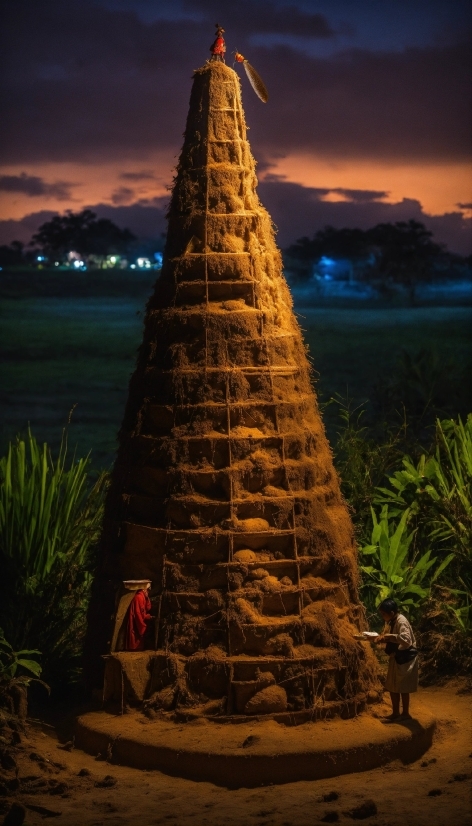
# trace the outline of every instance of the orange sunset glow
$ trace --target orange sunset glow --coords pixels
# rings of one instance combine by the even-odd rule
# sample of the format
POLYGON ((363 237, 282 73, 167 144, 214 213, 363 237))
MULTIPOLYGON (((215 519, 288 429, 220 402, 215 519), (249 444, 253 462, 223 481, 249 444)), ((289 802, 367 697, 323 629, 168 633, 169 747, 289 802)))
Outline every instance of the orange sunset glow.
MULTIPOLYGON (((457 211, 458 204, 469 202, 472 185, 472 163, 407 163, 323 157, 306 154, 293 154, 281 159, 276 159, 270 166, 270 175, 280 176, 286 181, 308 187, 333 189, 342 188, 357 190, 379 190, 389 193, 381 199, 385 203, 397 203, 405 198, 419 200, 425 213, 436 215, 457 211)), ((166 196, 175 169, 176 157, 170 152, 155 151, 144 158, 98 164, 52 163, 23 167, 0 167, 0 174, 14 176, 23 173, 50 181, 63 181, 69 184, 72 197, 59 199, 53 196, 33 198, 25 194, 0 192, 0 220, 21 218, 35 210, 77 210, 89 205, 103 203, 117 206, 150 200, 157 197, 166 196), (141 180, 122 179, 123 171, 127 175, 144 175, 141 180)), ((344 201, 347 197, 337 193, 330 193, 321 199, 328 202, 344 201)), ((264 180, 268 173, 262 172, 259 179, 264 180)))

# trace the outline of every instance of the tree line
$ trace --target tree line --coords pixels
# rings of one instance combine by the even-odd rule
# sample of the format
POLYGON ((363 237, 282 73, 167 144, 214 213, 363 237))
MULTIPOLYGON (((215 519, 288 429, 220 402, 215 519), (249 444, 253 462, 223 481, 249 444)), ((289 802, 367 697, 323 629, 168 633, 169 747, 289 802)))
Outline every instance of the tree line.
POLYGON ((27 246, 17 240, 8 245, 0 246, 0 266, 4 267, 31 264, 37 261, 38 255, 48 263, 53 265, 57 262, 61 264, 66 262, 70 253, 76 253, 85 262, 101 266, 106 258, 111 255, 124 256, 136 251, 137 237, 128 229, 121 229, 113 222, 106 218, 99 218, 93 211, 86 209, 76 213, 69 210, 61 215, 57 215, 40 226, 27 246))
POLYGON ((347 228, 337 229, 329 225, 316 233, 312 238, 302 237, 284 251, 285 268, 295 281, 306 282, 319 273, 320 264, 327 259, 333 262, 347 261, 351 280, 374 282, 378 286, 389 283, 399 284, 413 294, 417 284, 430 282, 436 277, 458 277, 470 269, 470 260, 448 251, 446 246, 433 241, 433 233, 417 220, 392 223, 381 223, 368 230, 347 228))
MULTIPOLYGON (((368 230, 327 226, 316 232, 312 238, 302 237, 283 251, 286 272, 293 281, 306 283, 319 273, 320 263, 327 259, 333 264, 345 262, 351 280, 371 282, 378 287, 392 283, 403 286, 413 295, 416 287, 437 277, 459 277, 470 273, 471 260, 449 252, 445 246, 434 241, 432 232, 415 219, 407 222, 381 223, 368 230)), ((6 267, 37 263, 38 255, 48 264, 65 263, 72 251, 90 266, 101 266, 108 256, 148 255, 152 252, 128 228, 121 229, 108 218, 99 218, 93 211, 86 209, 76 213, 69 210, 43 223, 27 245, 15 240, 9 245, 0 246, 0 267, 6 267)))

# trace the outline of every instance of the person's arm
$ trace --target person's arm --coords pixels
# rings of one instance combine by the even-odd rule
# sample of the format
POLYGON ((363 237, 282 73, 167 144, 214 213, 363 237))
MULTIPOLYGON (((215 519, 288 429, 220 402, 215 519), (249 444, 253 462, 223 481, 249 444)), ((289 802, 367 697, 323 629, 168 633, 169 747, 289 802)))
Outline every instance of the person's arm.
POLYGON ((390 627, 389 623, 385 623, 384 627, 380 635, 376 638, 375 639, 375 644, 381 644, 389 641, 388 639, 389 633, 387 633, 387 629, 391 628, 390 627))
POLYGON ((400 615, 397 622, 397 635, 396 633, 397 640, 396 640, 399 644, 399 650, 404 650, 410 648, 414 644, 414 640, 410 624, 406 618, 400 615))
POLYGON ((397 643, 399 646, 399 650, 404 650, 410 648, 414 643, 410 624, 406 618, 400 615, 397 619, 395 626, 396 632, 384 634, 382 638, 383 641, 397 643))

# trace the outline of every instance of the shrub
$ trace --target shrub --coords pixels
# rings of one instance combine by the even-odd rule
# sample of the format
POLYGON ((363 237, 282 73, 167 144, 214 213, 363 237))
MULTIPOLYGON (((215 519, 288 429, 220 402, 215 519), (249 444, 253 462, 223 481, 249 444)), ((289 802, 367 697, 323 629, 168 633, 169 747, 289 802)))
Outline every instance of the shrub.
POLYGON ((18 438, 9 445, 7 455, 0 460, 0 558, 3 574, 0 584, 0 619, 11 645, 16 649, 38 649, 44 652, 43 667, 47 680, 54 684, 77 675, 86 626, 86 615, 95 560, 95 548, 100 533, 107 476, 103 472, 93 484, 88 481, 89 457, 67 461, 67 440, 64 432, 58 456, 54 460, 46 443, 41 448, 29 429, 26 438, 18 438))
POLYGON ((402 468, 389 477, 388 486, 377 489, 375 502, 388 509, 395 519, 409 512, 410 523, 416 534, 415 544, 441 563, 432 578, 426 577, 428 592, 418 627, 424 652, 423 669, 425 674, 450 673, 468 673, 472 660, 472 414, 464 422, 460 419, 437 420, 435 446, 431 453, 422 455, 416 464, 409 455, 402 459, 402 468))
POLYGON ((472 413, 463 424, 460 418, 436 422, 436 449, 432 455, 422 455, 416 465, 408 455, 402 459, 403 469, 395 472, 388 480, 389 487, 378 488, 375 500, 378 504, 386 504, 397 516, 407 508, 411 510, 419 535, 421 544, 430 546, 443 556, 449 552, 454 553, 454 564, 451 569, 451 575, 454 585, 459 581, 470 594, 472 588, 472 413))
POLYGON ((378 486, 382 484, 388 474, 395 470, 405 452, 404 448, 407 428, 404 422, 393 428, 384 422, 373 427, 366 424, 368 414, 366 405, 353 406, 351 400, 337 396, 328 402, 337 406, 339 421, 339 427, 334 448, 336 467, 340 475, 342 491, 351 509, 358 539, 362 543, 367 544, 371 527, 371 509, 378 486))
MULTIPOLYGON (((28 650, 14 651, 11 645, 5 638, 3 631, 0 627, 0 707, 5 708, 10 715, 16 716, 23 720, 27 713, 27 690, 31 681, 40 682, 46 689, 50 688, 39 678, 42 670, 41 666, 36 659, 31 659, 32 655, 36 657, 41 653, 36 650, 28 650)), ((3 733, 4 724, 9 720, 3 714, 0 723, 0 729, 3 733)))
POLYGON ((372 508, 373 527, 370 545, 365 546, 360 549, 361 556, 369 558, 370 565, 361 565, 361 571, 364 575, 362 591, 368 608, 377 607, 385 598, 393 598, 406 610, 411 614, 418 614, 421 604, 430 597, 431 587, 454 558, 452 553, 439 563, 437 557, 433 557, 430 549, 423 553, 413 552, 416 529, 409 531, 408 526, 410 511, 408 507, 402 514, 398 522, 392 519, 388 511, 388 507, 384 505, 379 520, 372 508))

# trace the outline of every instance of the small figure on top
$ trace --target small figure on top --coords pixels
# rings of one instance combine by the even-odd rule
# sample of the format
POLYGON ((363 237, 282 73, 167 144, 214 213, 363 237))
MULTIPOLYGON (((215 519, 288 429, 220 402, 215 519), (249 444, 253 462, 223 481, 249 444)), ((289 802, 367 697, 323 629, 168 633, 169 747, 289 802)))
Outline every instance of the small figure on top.
POLYGON ((225 62, 226 44, 223 35, 225 30, 218 24, 216 24, 216 38, 210 49, 212 56, 211 60, 217 60, 225 62))

